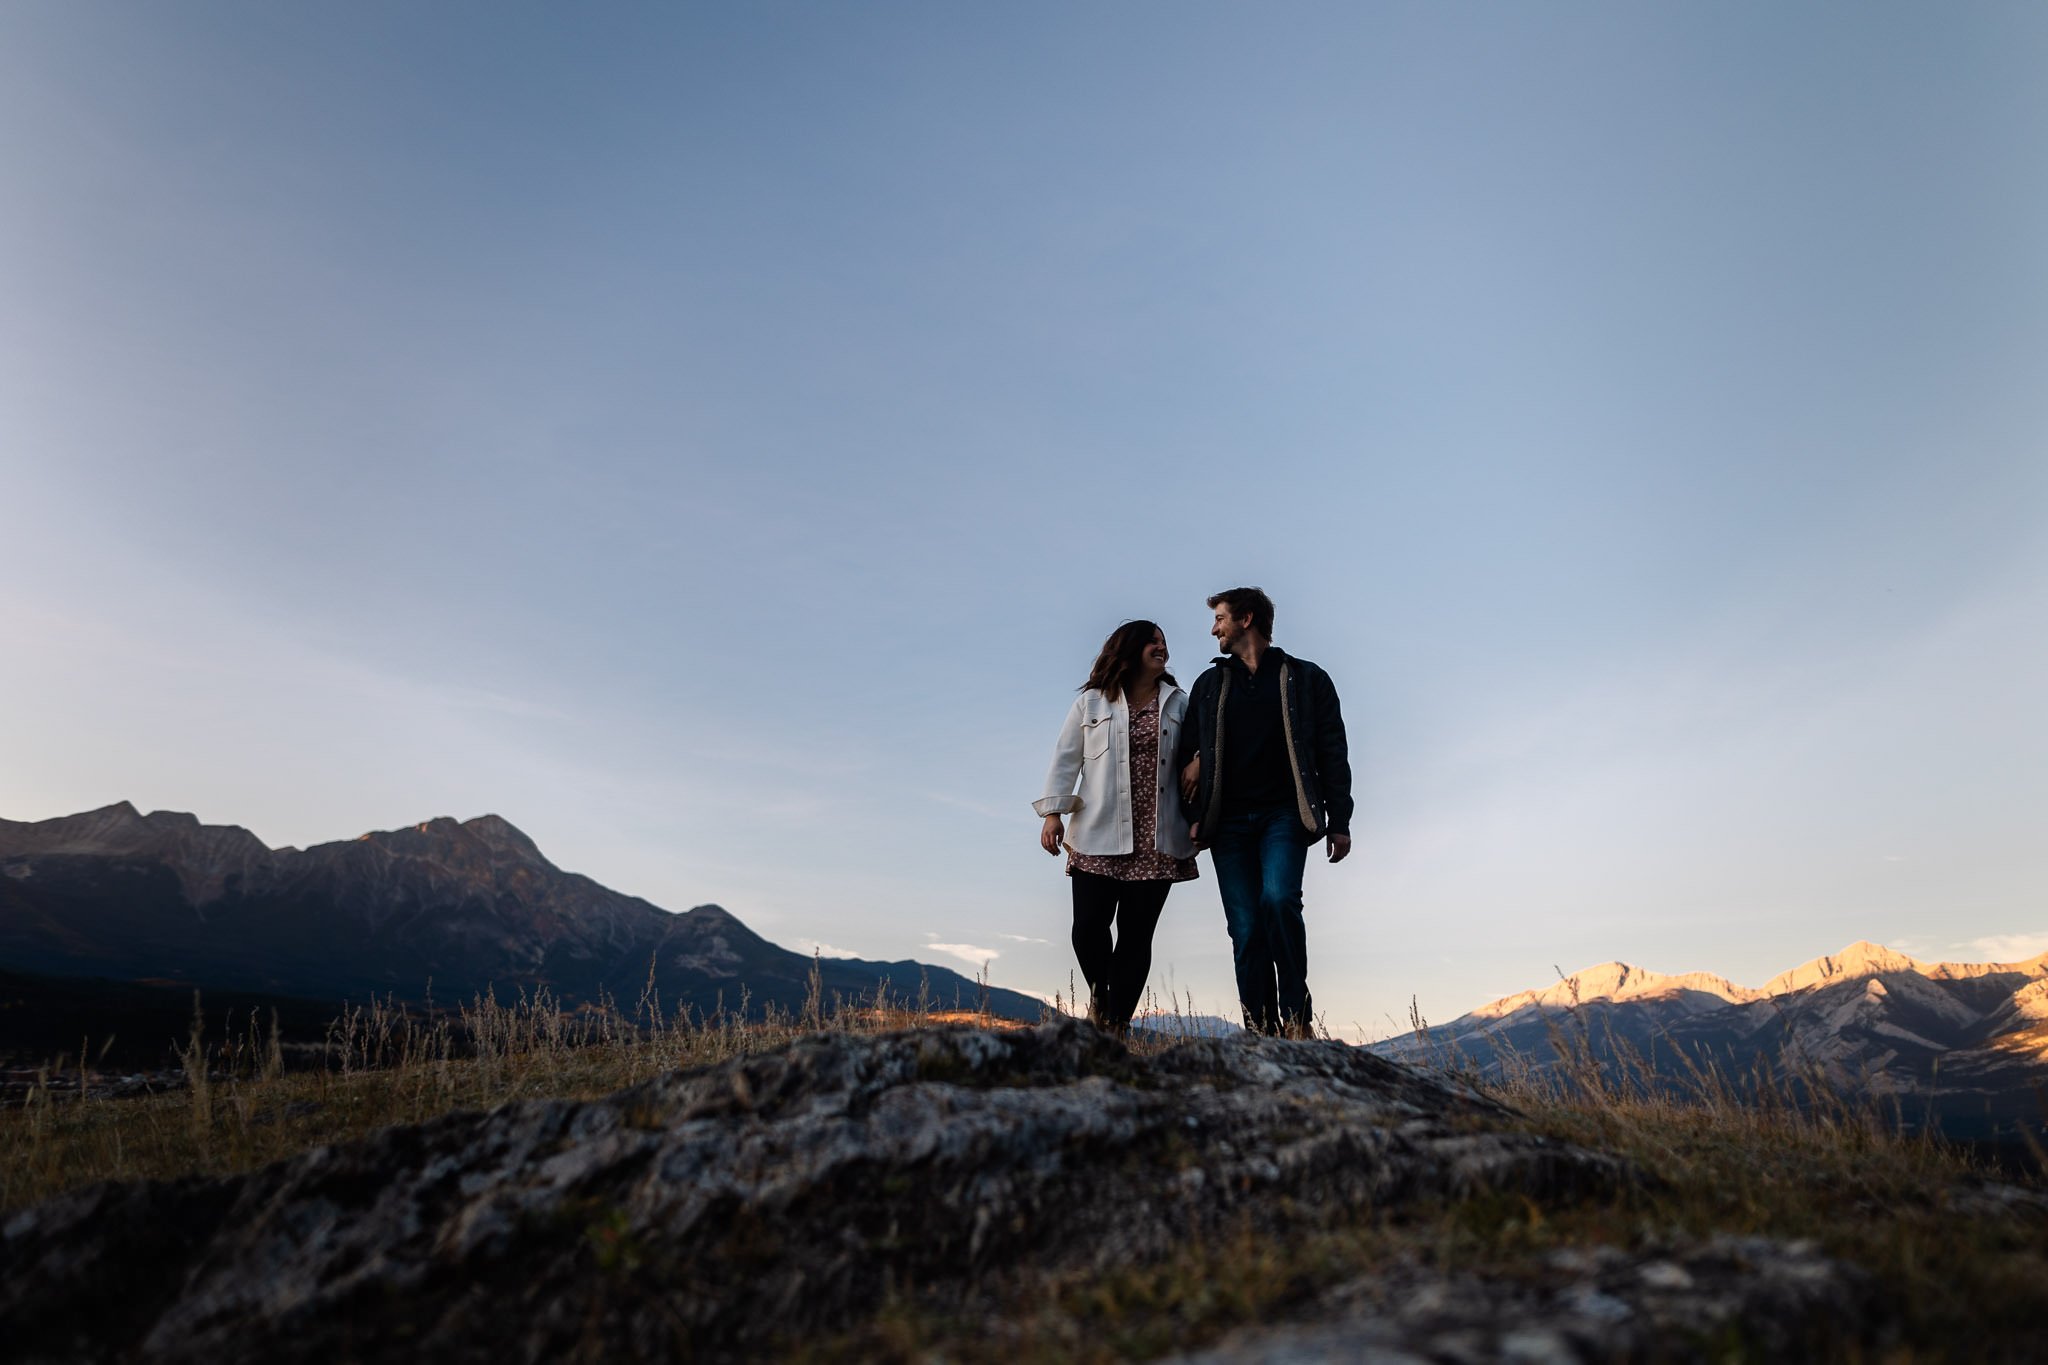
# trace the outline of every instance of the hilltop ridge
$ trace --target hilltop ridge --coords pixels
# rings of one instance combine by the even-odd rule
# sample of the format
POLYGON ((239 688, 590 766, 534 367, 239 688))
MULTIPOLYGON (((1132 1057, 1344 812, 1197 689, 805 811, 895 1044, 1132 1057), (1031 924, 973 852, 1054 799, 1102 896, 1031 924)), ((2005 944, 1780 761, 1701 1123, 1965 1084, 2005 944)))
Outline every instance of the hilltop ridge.
POLYGON ((0 1306, 16 1357, 32 1362, 378 1360, 1144 1359, 1208 1343, 1222 1360, 1722 1360, 1726 1340, 1766 1344, 1752 1359, 1807 1360, 1827 1346, 1876 1347, 1898 1316, 1867 1271, 1804 1240, 1682 1232, 1659 1205, 1660 1234, 1640 1246, 1488 1235, 1453 1258, 1414 1254, 1508 1209, 1550 1228, 1642 1217, 1670 1184, 1623 1153, 1531 1130, 1530 1118, 1446 1075, 1405 1068, 1346 1045, 1240 1036, 1128 1048, 1068 1018, 1026 1030, 921 1029, 872 1035, 827 1031, 599 1096, 506 1103, 379 1129, 216 1178, 93 1184, 14 1211, 0 1225, 0 1306), (124 1312, 97 1311, 110 1281, 124 1285, 124 1312))

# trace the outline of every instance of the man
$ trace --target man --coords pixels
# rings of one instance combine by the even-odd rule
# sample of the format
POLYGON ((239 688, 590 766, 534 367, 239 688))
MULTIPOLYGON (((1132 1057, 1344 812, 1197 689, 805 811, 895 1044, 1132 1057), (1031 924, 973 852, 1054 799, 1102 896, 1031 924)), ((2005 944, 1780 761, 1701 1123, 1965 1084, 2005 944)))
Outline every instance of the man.
POLYGON ((1302 889, 1308 846, 1325 839, 1331 864, 1349 855, 1352 803, 1346 737, 1335 687, 1324 670, 1271 644, 1274 604, 1259 588, 1232 588, 1206 599, 1214 614, 1213 635, 1225 651, 1194 683, 1176 747, 1183 805, 1197 848, 1209 847, 1232 941, 1237 985, 1248 1030, 1311 1037, 1311 999, 1307 988, 1302 889))

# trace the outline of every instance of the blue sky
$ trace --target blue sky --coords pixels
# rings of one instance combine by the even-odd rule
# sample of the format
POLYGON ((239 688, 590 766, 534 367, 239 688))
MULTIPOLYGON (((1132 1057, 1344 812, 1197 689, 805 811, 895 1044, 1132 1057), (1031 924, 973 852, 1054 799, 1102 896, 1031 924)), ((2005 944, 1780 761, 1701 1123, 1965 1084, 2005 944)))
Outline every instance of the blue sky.
MULTIPOLYGON (((2048 947, 2048 457, 2047 14, 2027 5, 1322 5, 133 6, 23 3, 0 9, 0 737, 0 817, 33 820, 126 798, 303 845, 442 815, 504 814, 562 865, 675 909, 715 900, 786 945, 989 966, 1000 984, 1051 992, 1069 981, 1065 887, 1029 812, 1061 714, 1103 635, 1127 616, 1161 621, 1185 682, 1207 658, 1205 595, 1247 581, 1274 594, 1280 643, 1332 670, 1355 737, 1358 855, 1309 874, 1311 986, 1339 1032, 1386 1033, 1413 997, 1435 1018, 1609 957, 1753 983, 1861 937, 1933 957, 2025 956, 2048 947)), ((1168 901, 1154 981, 1229 1013, 1228 947, 1208 876, 1168 901)))

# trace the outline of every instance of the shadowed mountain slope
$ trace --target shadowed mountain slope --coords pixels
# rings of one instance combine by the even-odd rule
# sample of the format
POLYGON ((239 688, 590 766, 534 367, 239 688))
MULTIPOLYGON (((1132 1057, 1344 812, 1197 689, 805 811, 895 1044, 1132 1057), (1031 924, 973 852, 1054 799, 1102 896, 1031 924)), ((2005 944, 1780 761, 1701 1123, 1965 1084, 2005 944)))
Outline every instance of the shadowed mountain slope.
MULTIPOLYGON (((723 908, 708 904, 678 915, 554 866, 525 834, 495 814, 460 822, 447 818, 307 848, 270 849, 245 828, 203 825, 191 814, 139 811, 125 803, 42 822, 0 821, 0 965, 22 972, 168 983, 332 1000, 388 993, 406 1001, 459 1000, 490 989, 502 997, 545 988, 573 1005, 609 994, 630 1006, 651 984, 665 1011, 727 1009, 798 1008, 808 989, 814 961, 761 938, 723 908)), ((922 985, 935 1005, 976 1004, 978 983, 942 967, 833 958, 815 964, 827 999, 872 998, 885 982, 892 998, 915 999, 922 985)), ((1033 997, 990 987, 988 1006, 1000 1016, 1036 1020, 1044 1007, 1033 997)))

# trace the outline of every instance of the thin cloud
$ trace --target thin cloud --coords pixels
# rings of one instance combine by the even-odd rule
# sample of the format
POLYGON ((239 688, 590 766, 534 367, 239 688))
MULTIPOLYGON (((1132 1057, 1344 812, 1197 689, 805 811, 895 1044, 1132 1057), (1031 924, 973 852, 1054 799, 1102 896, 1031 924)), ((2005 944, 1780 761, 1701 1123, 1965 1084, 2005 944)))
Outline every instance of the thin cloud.
POLYGON ((1956 944, 1954 948, 1975 954, 1967 960, 1981 962, 2017 962, 2032 958, 2048 951, 2048 932, 1985 936, 1956 944))
POLYGON ((977 968, 983 967, 1001 955, 998 950, 967 944, 953 944, 937 942, 932 942, 927 945, 931 950, 946 954, 968 963, 977 968))
POLYGON ((805 938, 798 938, 794 940, 799 951, 808 955, 814 952, 821 957, 836 958, 858 958, 862 956, 858 951, 838 947, 816 940, 805 938))
POLYGON ((1008 941, 1033 944, 1048 944, 1049 940, 1041 938, 1009 933, 999 933, 998 937, 1008 941))

